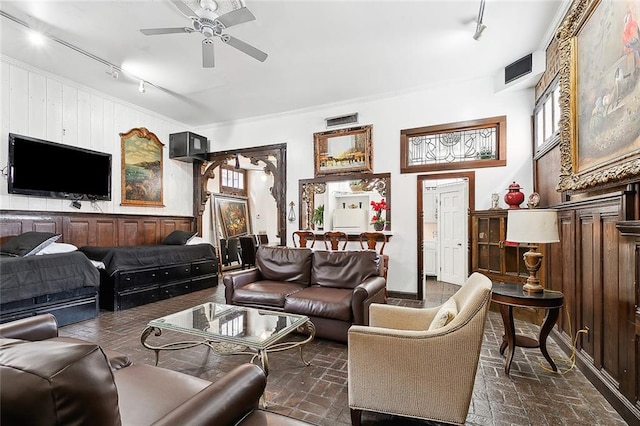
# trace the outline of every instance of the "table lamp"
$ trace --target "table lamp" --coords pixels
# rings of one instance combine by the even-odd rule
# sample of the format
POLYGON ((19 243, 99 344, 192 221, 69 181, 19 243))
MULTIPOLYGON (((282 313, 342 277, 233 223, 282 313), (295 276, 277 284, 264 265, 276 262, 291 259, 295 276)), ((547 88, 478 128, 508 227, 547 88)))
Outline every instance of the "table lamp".
POLYGON ((557 211, 552 209, 517 209, 519 210, 508 210, 506 240, 510 242, 523 243, 529 244, 530 250, 522 255, 529 274, 526 284, 522 287, 525 291, 533 293, 543 292, 544 288, 540 285, 540 281, 537 274, 542 262, 543 254, 537 251, 537 244, 544 243, 552 243, 559 242, 559 238, 557 222, 557 211))

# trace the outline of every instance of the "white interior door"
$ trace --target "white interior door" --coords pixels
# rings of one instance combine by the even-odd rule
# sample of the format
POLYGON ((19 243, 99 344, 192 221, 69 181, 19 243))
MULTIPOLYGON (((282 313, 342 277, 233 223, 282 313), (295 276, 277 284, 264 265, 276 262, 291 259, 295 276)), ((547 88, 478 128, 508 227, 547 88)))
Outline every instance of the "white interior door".
POLYGON ((438 209, 438 236, 439 260, 438 281, 461 285, 465 282, 467 275, 468 256, 467 247, 468 223, 467 219, 468 201, 468 182, 464 181, 437 187, 438 209))

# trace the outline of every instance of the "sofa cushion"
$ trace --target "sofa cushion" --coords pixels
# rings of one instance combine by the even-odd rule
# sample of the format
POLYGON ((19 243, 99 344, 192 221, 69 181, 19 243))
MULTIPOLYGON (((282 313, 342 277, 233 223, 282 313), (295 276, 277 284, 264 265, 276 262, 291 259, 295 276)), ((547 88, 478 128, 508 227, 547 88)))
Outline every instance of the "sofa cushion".
POLYGON ((379 256, 375 251, 369 250, 363 251, 314 251, 311 278, 311 284, 323 287, 348 288, 353 289, 371 276, 379 276, 379 256))
POLYGON ((314 286, 310 286, 286 297, 284 307, 285 312, 290 313, 348 321, 352 321, 352 310, 351 305, 353 293, 352 289, 343 289, 327 287, 314 286))
POLYGON ((309 249, 301 248, 279 247, 260 245, 257 250, 256 255, 256 266, 265 280, 299 283, 309 286, 311 270, 311 257, 313 252, 309 249))
POLYGON ((12 339, 0 339, 0 379, 2 383, 0 390, 0 423, 8 425, 41 425, 48 424, 69 425, 73 424, 110 425, 119 425, 121 421, 118 405, 118 394, 111 369, 104 354, 99 346, 91 343, 77 343, 49 340, 31 342, 12 339))
POLYGON ((286 296, 297 292, 306 287, 306 285, 300 284, 266 280, 251 283, 235 289, 232 301, 233 304, 248 305, 256 305, 280 308, 284 307, 286 296))

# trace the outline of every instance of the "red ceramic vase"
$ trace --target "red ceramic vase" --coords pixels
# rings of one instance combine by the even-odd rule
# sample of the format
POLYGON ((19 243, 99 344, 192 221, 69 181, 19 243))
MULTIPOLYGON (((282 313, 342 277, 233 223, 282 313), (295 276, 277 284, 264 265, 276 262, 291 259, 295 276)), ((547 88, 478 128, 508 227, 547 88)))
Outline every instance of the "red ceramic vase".
POLYGON ((525 195, 520 191, 521 187, 515 181, 509 186, 508 191, 505 195, 504 198, 505 203, 509 206, 510 209, 520 209, 520 204, 524 201, 525 195))

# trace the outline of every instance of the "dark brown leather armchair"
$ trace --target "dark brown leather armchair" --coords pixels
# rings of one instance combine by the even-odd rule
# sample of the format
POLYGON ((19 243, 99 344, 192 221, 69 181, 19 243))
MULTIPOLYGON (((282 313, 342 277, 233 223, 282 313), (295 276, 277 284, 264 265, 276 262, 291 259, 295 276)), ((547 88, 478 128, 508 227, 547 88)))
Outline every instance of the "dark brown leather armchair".
POLYGON ((246 423, 253 425, 301 425, 305 423, 273 413, 258 410, 258 403, 266 384, 266 376, 260 367, 248 363, 239 366, 214 383, 185 374, 144 364, 122 363, 123 356, 115 357, 116 365, 100 346, 76 339, 58 337, 56 318, 48 314, 0 325, 0 422, 3 426, 20 425, 131 425, 233 425, 246 423))

